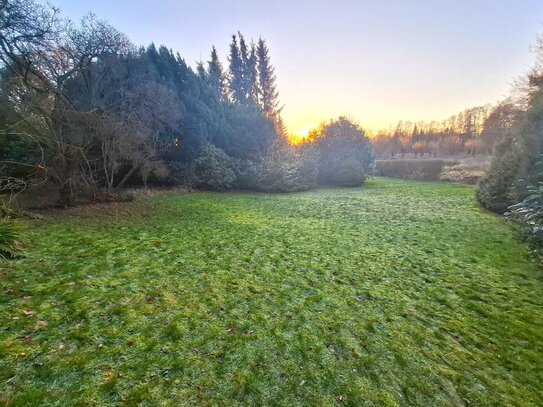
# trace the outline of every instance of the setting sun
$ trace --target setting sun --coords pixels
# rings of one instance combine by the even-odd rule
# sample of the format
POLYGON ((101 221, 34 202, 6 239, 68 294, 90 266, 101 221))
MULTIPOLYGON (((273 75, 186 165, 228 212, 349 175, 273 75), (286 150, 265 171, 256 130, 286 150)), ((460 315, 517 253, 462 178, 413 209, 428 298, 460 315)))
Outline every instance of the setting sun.
POLYGON ((309 133, 312 129, 314 127, 310 126, 304 126, 299 130, 293 133, 289 134, 289 142, 294 145, 301 144, 307 138, 309 133))

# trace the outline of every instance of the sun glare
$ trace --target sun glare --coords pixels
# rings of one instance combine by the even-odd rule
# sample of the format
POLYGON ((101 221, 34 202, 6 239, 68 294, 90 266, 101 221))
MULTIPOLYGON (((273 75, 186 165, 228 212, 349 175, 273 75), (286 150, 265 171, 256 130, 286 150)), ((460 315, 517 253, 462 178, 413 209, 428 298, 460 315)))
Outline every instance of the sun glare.
POLYGON ((312 128, 308 126, 307 126, 295 132, 290 134, 289 139, 291 144, 295 145, 303 143, 303 142, 307 137, 312 128))

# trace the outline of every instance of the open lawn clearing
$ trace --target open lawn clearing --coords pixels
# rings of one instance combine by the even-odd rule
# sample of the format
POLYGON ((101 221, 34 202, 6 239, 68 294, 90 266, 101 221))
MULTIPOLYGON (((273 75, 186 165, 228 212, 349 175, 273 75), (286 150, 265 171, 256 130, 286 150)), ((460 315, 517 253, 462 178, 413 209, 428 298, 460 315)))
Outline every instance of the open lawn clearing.
POLYGON ((543 406, 543 273, 525 258, 526 247, 515 240, 514 233, 502 218, 485 212, 477 207, 472 186, 373 179, 363 188, 322 190, 292 194, 199 193, 157 196, 132 203, 96 209, 75 210, 40 221, 28 221, 26 258, 0 262, 0 405, 176 405, 292 405, 543 406))

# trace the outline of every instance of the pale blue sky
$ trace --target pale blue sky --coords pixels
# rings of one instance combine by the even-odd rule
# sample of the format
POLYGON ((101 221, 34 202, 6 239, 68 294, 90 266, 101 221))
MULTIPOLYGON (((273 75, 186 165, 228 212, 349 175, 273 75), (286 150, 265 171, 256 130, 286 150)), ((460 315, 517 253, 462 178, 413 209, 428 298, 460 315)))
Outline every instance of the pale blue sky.
POLYGON ((369 129, 387 128, 401 119, 421 120, 442 119, 467 107, 494 102, 506 95, 513 79, 530 69, 534 59, 530 50, 536 38, 543 30, 543 0, 459 0, 455 1, 405 0, 358 1, 290 0, 265 1, 101 0, 86 1, 51 0, 52 4, 60 7, 66 17, 77 20, 89 10, 107 20, 130 37, 135 44, 164 44, 178 52, 192 65, 201 58, 206 61, 212 44, 216 45, 224 64, 231 34, 239 30, 249 39, 261 36, 267 40, 277 73, 281 101, 284 105, 284 117, 290 132, 298 132, 323 120, 346 113, 369 129))

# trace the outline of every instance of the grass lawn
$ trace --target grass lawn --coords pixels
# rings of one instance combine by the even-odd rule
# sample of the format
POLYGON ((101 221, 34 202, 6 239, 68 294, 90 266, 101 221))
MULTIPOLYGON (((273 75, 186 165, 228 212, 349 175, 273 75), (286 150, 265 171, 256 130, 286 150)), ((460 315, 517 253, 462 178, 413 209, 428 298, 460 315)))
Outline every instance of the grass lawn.
POLYGON ((133 405, 234 405, 465 406, 543 406, 543 273, 525 258, 526 247, 515 240, 514 233, 503 220, 476 207, 473 187, 375 179, 364 188, 319 190, 305 193, 274 195, 263 194, 205 193, 157 196, 132 203, 99 208, 80 208, 39 221, 28 221, 26 258, 0 263, 0 405, 72 406, 133 405))

